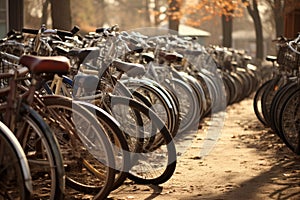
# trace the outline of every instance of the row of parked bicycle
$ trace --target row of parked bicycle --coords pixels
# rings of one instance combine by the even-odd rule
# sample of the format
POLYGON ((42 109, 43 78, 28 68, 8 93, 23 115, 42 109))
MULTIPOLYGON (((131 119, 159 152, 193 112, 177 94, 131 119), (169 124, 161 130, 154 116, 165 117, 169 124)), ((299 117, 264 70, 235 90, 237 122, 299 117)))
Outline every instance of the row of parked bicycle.
POLYGON ((0 42, 0 108, 1 112, 0 161, 0 199, 68 199, 75 195, 79 198, 88 194, 94 199, 105 199, 110 192, 120 186, 128 178, 140 184, 160 184, 170 179, 176 168, 177 154, 174 138, 197 130, 202 119, 225 109, 227 105, 240 101, 256 91, 263 81, 260 70, 250 63, 252 59, 245 52, 216 46, 204 47, 191 38, 181 38, 175 35, 147 36, 137 32, 119 31, 118 25, 107 28, 98 28, 95 32, 82 36, 78 34, 79 29, 75 27, 70 31, 50 29, 43 26, 38 30, 25 28, 20 31, 11 31, 0 42))
POLYGON ((263 84, 260 87, 257 91, 254 98, 254 109, 257 117, 263 125, 270 127, 293 152, 299 155, 300 153, 300 33, 296 38, 290 39, 282 37, 278 38, 277 42, 278 46, 278 52, 277 56, 267 56, 267 60, 273 63, 273 73, 271 78, 263 84))

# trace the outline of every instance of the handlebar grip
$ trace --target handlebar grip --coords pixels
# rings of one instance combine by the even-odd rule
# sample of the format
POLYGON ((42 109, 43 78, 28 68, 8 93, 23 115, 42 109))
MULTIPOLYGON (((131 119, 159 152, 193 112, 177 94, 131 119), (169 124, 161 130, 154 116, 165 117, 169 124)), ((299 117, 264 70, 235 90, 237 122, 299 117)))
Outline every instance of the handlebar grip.
POLYGON ((116 23, 116 25, 114 25, 111 27, 107 28, 101 27, 96 29, 96 33, 102 33, 106 31, 108 31, 110 33, 114 31, 116 32, 119 31, 119 27, 116 23))
POLYGON ((79 26, 75 25, 70 32, 74 35, 79 32, 80 29, 79 26))
POLYGON ((17 31, 13 29, 11 30, 6 34, 8 38, 9 37, 14 35, 18 32, 17 31))
POLYGON ((35 29, 23 28, 22 27, 22 32, 25 33, 32 34, 36 34, 34 35, 38 34, 39 30, 35 29))
POLYGON ((62 36, 67 36, 72 37, 73 35, 73 33, 69 31, 59 30, 57 30, 57 35, 62 36))
POLYGON ((106 29, 102 27, 96 29, 96 33, 103 33, 106 29))
POLYGON ((115 32, 119 31, 119 28, 118 24, 113 25, 110 29, 112 31, 117 31, 115 32))

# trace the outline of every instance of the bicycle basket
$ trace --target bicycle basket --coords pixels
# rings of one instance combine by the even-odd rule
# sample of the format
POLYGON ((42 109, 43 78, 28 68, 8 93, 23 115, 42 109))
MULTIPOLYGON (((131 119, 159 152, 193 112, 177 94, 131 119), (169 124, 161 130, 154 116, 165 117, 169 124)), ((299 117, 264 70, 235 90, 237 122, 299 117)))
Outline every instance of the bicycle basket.
POLYGON ((300 55, 290 49, 290 47, 286 44, 280 45, 277 57, 277 63, 284 66, 296 69, 300 64, 300 55))
POLYGON ((6 74, 12 73, 11 72, 11 68, 12 69, 18 66, 18 60, 14 60, 16 59, 12 57, 10 57, 6 54, 1 52, 0 55, 0 74, 2 74, 1 78, 0 79, 0 89, 3 88, 8 87, 8 80, 10 76, 6 74), (4 75, 5 74, 7 75, 4 75))
MULTIPOLYGON (((6 60, 0 57, 0 72, 1 74, 5 73, 9 73, 8 72, 10 68, 8 61, 7 63, 6 60)), ((8 86, 8 78, 0 78, 0 89, 3 88, 9 87, 8 86)))

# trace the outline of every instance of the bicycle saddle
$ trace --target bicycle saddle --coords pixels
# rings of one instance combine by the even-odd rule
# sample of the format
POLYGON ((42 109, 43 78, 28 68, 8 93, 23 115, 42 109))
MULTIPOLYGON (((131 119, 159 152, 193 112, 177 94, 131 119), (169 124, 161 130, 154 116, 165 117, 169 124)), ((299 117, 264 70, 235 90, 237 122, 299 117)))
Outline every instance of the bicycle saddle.
POLYGON ((277 57, 275 56, 268 55, 266 58, 267 61, 269 61, 273 62, 277 60, 277 57))
POLYGON ((99 47, 88 47, 84 48, 74 48, 70 50, 69 49, 68 56, 78 57, 77 58, 79 59, 79 63, 82 64, 85 59, 94 59, 98 57, 100 53, 100 51, 99 47))
POLYGON ((144 59, 146 63, 147 63, 151 62, 155 60, 154 55, 151 53, 141 53, 142 58, 144 59))
POLYGON ((145 74, 145 69, 143 65, 135 63, 130 63, 119 60, 114 60, 116 61, 113 61, 112 65, 116 67, 119 71, 125 72, 129 77, 133 77, 140 76, 145 74))
POLYGON ((30 72, 38 74, 41 73, 52 73, 65 74, 69 72, 70 67, 70 63, 68 58, 63 56, 42 56, 26 55, 22 55, 20 58, 19 63, 29 68, 30 72))
POLYGON ((165 52, 160 52, 159 55, 161 57, 168 61, 172 62, 173 61, 181 61, 183 57, 181 54, 174 52, 175 53, 165 52))

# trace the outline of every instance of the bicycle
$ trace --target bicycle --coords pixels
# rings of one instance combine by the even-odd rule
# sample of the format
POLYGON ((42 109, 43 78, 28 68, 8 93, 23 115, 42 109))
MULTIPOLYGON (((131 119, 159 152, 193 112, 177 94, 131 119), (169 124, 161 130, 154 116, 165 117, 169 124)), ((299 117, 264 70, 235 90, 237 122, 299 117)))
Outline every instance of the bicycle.
POLYGON ((20 143, 24 151, 30 167, 30 172, 32 177, 33 189, 33 198, 52 199, 64 199, 64 191, 65 181, 63 164, 58 143, 51 130, 38 113, 31 108, 31 106, 35 92, 36 86, 34 77, 30 78, 26 75, 29 69, 11 61, 19 58, 9 54, 1 52, 0 54, 1 62, 1 71, 6 71, 0 74, 2 86, 0 93, 1 100, 0 105, 1 115, 0 117, 2 120, 16 136, 20 143), (24 81, 29 81, 28 89, 26 91, 22 90, 24 81), (46 184, 49 189, 45 195, 43 189, 46 184))
POLYGON ((299 82, 299 74, 300 58, 298 48, 299 50, 299 42, 300 34, 298 37, 293 40, 288 40, 282 37, 277 40, 279 44, 279 49, 277 57, 272 56, 268 56, 267 59, 272 62, 274 68, 276 60, 279 69, 273 73, 273 78, 267 81, 260 87, 255 96, 254 103, 255 101, 254 108, 257 116, 260 121, 271 128, 291 150, 297 154, 299 154, 299 145, 297 129, 298 127, 297 123, 299 116, 297 115, 299 98, 298 96, 299 82), (261 107, 261 111, 258 110, 259 106, 261 107), (261 100, 261 105, 258 104, 261 100))
MULTIPOLYGON (((144 132, 138 131, 140 133, 135 132, 139 129, 139 126, 143 127, 146 121, 141 122, 141 117, 136 117, 136 119, 133 119, 129 124, 129 120, 127 115, 123 113, 118 113, 118 115, 123 115, 123 117, 119 117, 118 120, 120 124, 122 129, 126 134, 127 140, 129 144, 133 144, 133 148, 131 149, 135 149, 143 147, 143 143, 137 144, 136 145, 137 141, 141 141, 144 137, 144 132), (126 126, 131 123, 135 124, 133 128, 129 128, 132 126, 126 126), (128 128, 132 129, 135 129, 132 131, 128 130, 128 128), (137 123, 137 118, 139 118, 139 120, 137 123), (128 119, 125 122, 124 119, 128 119)), ((110 98, 109 96, 100 94, 94 96, 90 96, 84 97, 87 95, 83 93, 79 93, 82 97, 77 98, 77 100, 94 99, 92 98, 96 97, 95 99, 98 103, 101 102, 102 108, 103 108, 112 115, 111 109, 109 104, 107 104, 106 100, 110 98), (101 96, 102 100, 100 98, 101 96)), ((173 162, 174 158, 175 151, 167 151, 166 158, 166 159, 171 161, 166 162, 167 164, 169 163, 175 163, 175 165, 171 164, 171 167, 167 167, 168 165, 164 166, 164 170, 168 171, 169 174, 173 173, 175 169, 176 162, 177 161, 173 162)), ((148 150, 151 143, 149 141, 154 140, 153 138, 158 137, 160 137, 160 140, 156 140, 156 142, 161 140, 164 141, 169 136, 164 136, 170 133, 164 129, 161 134, 160 131, 159 126, 158 128, 152 129, 159 132, 160 134, 155 135, 153 132, 150 134, 152 139, 147 142, 148 150)), ((53 81, 55 85, 56 91, 61 91, 61 85, 64 85, 65 83, 61 84, 60 80, 56 81, 53 81)), ((136 106, 132 108, 129 108, 130 112, 135 113, 134 115, 140 115, 139 107, 137 106, 136 106)), ((150 116, 149 115, 145 115, 144 119, 148 118, 148 122, 150 119, 150 125, 147 126, 152 127, 158 126, 154 124, 156 123, 151 122, 152 120, 150 116)), ((126 69, 125 65, 124 67, 120 66, 120 69, 123 69, 127 71, 130 69, 126 69)), ((86 88, 81 87, 77 87, 81 89, 81 91, 86 91, 86 88)), ((159 149, 159 145, 155 145, 155 150, 159 149)), ((48 88, 46 91, 51 92, 52 90, 48 88)), ((114 82, 114 80, 113 76, 109 78, 113 80, 114 82)), ((163 181, 167 181, 167 178, 164 178, 163 181)), ((66 94, 70 94, 70 89, 69 92, 64 93, 66 94)), ((116 111, 112 116, 116 116, 116 111)), ((76 86, 76 84, 76 80, 73 85, 76 86)), ((65 76, 62 80, 66 80, 65 76)), ((78 51, 79 54, 83 51, 78 51)), ((163 144, 166 145, 171 145, 173 144, 163 144)), ((86 77, 90 79, 91 76, 86 77)), ((123 110, 125 109, 120 109, 117 111, 123 110)), ((142 70, 138 70, 142 72, 144 71, 142 70)), ((163 177, 166 174, 162 174, 163 177)), ((74 88, 76 91, 76 87, 75 87, 74 88)), ((170 175, 167 177, 170 178, 170 175)), ((136 74, 135 72, 132 74, 136 74)), ((75 98, 76 100, 76 96, 75 94, 75 98)), ((47 85, 44 86, 47 87, 47 85)), ((136 150, 133 151, 136 152, 136 150)), ((73 97, 74 99, 74 94, 73 97)), ((116 103, 115 106, 116 108, 116 103)), ((123 106, 125 105, 120 105, 123 106)))
MULTIPOLYGON (((168 130, 161 122, 161 121, 151 109, 131 98, 120 96, 111 95, 103 90, 98 94, 92 95, 88 93, 84 93, 85 89, 82 84, 76 84, 76 78, 74 85, 75 91, 75 99, 81 101, 87 101, 92 103, 108 112, 117 120, 120 125, 121 129, 124 133, 130 150, 131 159, 128 177, 135 181, 143 183, 148 182, 155 184, 159 184, 168 180, 174 172, 176 165, 176 153, 175 146, 168 130), (156 152, 160 152, 161 158, 158 162, 161 163, 159 166, 162 167, 162 172, 156 172, 156 177, 146 177, 145 174, 149 173, 150 174, 157 170, 155 166, 158 166, 154 161, 150 162, 142 162, 141 159, 150 159, 156 152), (150 165, 146 168, 141 166, 143 165, 150 165), (78 90, 82 92, 78 97, 78 90), (140 177, 143 173, 144 177, 140 177), (141 153, 143 156, 139 157, 141 153)), ((60 84, 55 83, 56 92, 62 90, 58 88, 60 84)))
MULTIPOLYGON (((31 105, 43 118, 43 122, 48 121, 47 127, 51 126, 55 130, 51 135, 55 140, 59 142, 59 150, 54 157, 60 158, 64 160, 61 164, 63 172, 67 174, 66 179, 67 186, 70 186, 80 191, 88 191, 94 195, 94 198, 105 198, 110 192, 115 176, 113 155, 109 140, 104 132, 104 129, 98 122, 91 113, 79 105, 68 99, 64 99, 61 97, 51 99, 58 101, 55 108, 56 112, 46 107, 48 101, 44 100, 36 94, 30 98, 31 105), (86 173, 98 178, 99 180, 96 187, 96 179, 89 179, 83 184, 83 179, 79 177, 82 173, 78 173, 78 170, 84 171, 86 168, 86 173), (64 106, 67 102, 69 104, 66 111, 64 106), (75 120, 77 123, 70 123, 75 120), (91 180, 93 181, 91 186, 91 180)), ((64 57, 41 57, 24 55, 20 57, 19 63, 24 66, 28 67, 32 77, 25 77, 24 81, 29 79, 34 80, 36 84, 28 89, 23 85, 17 85, 26 93, 34 92, 39 82, 39 77, 44 73, 49 74, 54 73, 64 73, 69 71, 69 60, 64 57)), ((70 194, 69 190, 64 188, 64 182, 58 186, 63 188, 63 194, 70 194)), ((28 71, 26 67, 23 67, 24 73, 28 71)), ((14 60, 19 58, 11 55, 10 55, 14 60)), ((63 175, 60 177, 64 180, 65 176, 63 175)))

